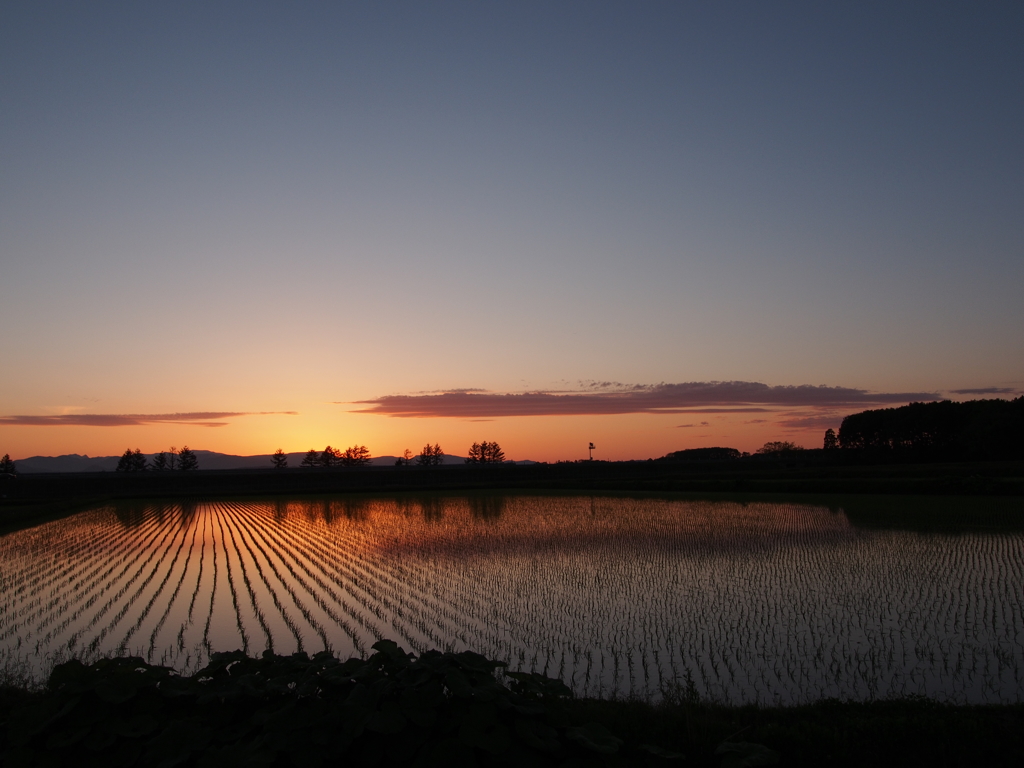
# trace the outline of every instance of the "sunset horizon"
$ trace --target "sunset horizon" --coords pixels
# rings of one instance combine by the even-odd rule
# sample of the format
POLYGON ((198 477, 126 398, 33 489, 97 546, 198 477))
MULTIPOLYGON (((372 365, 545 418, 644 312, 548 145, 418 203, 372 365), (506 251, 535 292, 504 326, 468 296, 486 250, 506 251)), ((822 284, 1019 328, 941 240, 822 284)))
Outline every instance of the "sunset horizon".
POLYGON ((85 413, 83 408, 62 408, 62 413, 0 416, 6 439, 4 450, 14 459, 60 455, 117 456, 128 446, 152 454, 182 446, 243 456, 269 455, 278 449, 295 454, 328 446, 367 445, 374 456, 400 456, 406 448, 417 454, 424 443, 441 443, 449 455, 464 455, 471 443, 485 438, 502 443, 509 459, 554 462, 588 457, 587 443, 598 442, 597 458, 615 461, 653 459, 678 450, 706 447, 729 447, 752 453, 769 441, 786 440, 805 448, 820 448, 825 429, 838 431, 844 416, 861 411, 944 399, 963 400, 991 398, 1013 399, 1019 391, 998 387, 940 392, 874 392, 846 387, 812 386, 770 386, 755 382, 692 382, 680 384, 624 385, 612 382, 588 382, 578 388, 503 394, 476 389, 384 396, 358 401, 329 403, 339 423, 358 415, 367 420, 341 429, 309 428, 301 411, 257 412, 217 411, 152 414, 85 413), (242 437, 229 434, 241 425, 245 427, 242 437), (18 445, 39 446, 18 451, 18 445), (24 432, 29 439, 15 439, 24 432))

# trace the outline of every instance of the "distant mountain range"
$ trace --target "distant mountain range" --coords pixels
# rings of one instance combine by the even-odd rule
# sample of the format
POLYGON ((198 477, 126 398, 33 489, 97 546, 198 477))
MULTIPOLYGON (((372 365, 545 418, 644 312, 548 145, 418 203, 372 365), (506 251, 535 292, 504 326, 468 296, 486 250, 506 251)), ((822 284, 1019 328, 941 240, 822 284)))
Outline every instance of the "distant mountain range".
MULTIPOLYGON (((38 456, 17 460, 16 465, 17 472, 25 474, 46 473, 102 472, 116 470, 120 456, 92 457, 86 455, 71 454, 54 457, 38 456)), ((239 456, 201 450, 194 450, 201 470, 260 469, 272 468, 271 455, 239 456)), ((371 466, 395 466, 396 456, 380 456, 371 458, 371 466)), ((299 467, 307 452, 287 453, 289 468, 299 467)), ((443 464, 464 464, 465 457, 443 455, 443 464)), ((157 454, 145 454, 149 462, 157 454)))

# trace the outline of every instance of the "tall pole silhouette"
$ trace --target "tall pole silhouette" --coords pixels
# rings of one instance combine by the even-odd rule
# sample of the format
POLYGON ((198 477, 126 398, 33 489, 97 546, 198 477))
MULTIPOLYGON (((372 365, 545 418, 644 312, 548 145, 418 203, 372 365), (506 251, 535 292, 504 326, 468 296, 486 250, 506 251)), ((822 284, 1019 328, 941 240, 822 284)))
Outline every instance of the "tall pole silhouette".
POLYGON ((594 442, 590 442, 589 445, 589 460, 592 461, 593 459, 592 452, 595 448, 594 442))

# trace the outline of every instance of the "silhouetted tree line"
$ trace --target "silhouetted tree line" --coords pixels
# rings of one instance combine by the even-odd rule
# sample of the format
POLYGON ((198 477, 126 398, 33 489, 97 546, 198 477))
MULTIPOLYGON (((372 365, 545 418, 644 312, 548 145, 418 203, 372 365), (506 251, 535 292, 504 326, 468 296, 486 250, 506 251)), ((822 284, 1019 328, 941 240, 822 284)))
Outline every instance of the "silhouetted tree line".
POLYGON ((1000 399, 958 402, 950 401, 915 403, 900 407, 866 411, 844 417, 838 435, 838 445, 841 450, 897 456, 923 460, 963 460, 1017 458, 1024 457, 1024 445, 1019 438, 1024 431, 1024 396, 1008 401, 1000 399))
POLYGON ((673 452, 661 457, 658 461, 720 461, 740 458, 743 454, 738 449, 725 447, 708 447, 704 448, 685 449, 673 452))
POLYGON ((115 471, 122 472, 146 471, 148 467, 146 458, 142 453, 138 448, 133 451, 128 448, 121 457, 115 471))
POLYGON ((485 441, 481 443, 474 442, 470 448, 465 462, 468 464, 503 463, 505 459, 505 455, 497 442, 491 442, 485 441))
POLYGON ((766 456, 777 456, 790 454, 796 451, 802 451, 804 448, 790 441, 769 441, 760 448, 755 451, 755 454, 766 456))
POLYGON ((440 445, 436 443, 432 446, 428 443, 423 448, 417 458, 417 463, 422 466, 437 466, 443 463, 444 454, 440 445))
POLYGON ((186 446, 179 450, 172 447, 169 452, 160 452, 154 455, 152 462, 148 463, 146 458, 139 449, 127 449, 120 458, 116 467, 116 471, 121 472, 156 471, 167 471, 171 470, 190 471, 198 469, 198 459, 193 451, 186 446))
MULTIPOLYGON (((365 445, 354 445, 342 451, 329 445, 321 452, 311 448, 300 463, 300 467, 322 467, 327 468, 343 466, 347 467, 368 465, 371 461, 371 454, 365 445)), ((275 453, 274 464, 278 467, 278 460, 275 453)))

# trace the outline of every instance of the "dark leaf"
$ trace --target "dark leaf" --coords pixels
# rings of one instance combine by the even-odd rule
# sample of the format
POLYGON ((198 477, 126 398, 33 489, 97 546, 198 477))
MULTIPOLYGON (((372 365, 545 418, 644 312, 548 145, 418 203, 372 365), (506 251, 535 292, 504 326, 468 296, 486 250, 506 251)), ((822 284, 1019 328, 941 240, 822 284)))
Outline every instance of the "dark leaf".
POLYGON ((669 760, 681 760, 686 757, 681 753, 668 750, 652 744, 643 744, 638 748, 641 750, 658 757, 669 760))
POLYGON ((565 729, 566 737, 589 750, 606 754, 615 753, 624 742, 598 723, 589 723, 582 726, 565 729))
POLYGON ((766 766, 778 764, 780 757, 779 753, 759 744, 744 742, 722 742, 716 750, 715 754, 722 757, 721 768, 755 768, 759 766, 766 766))
POLYGON ((388 734, 394 734, 399 732, 406 726, 407 720, 402 714, 398 703, 393 701, 385 701, 378 712, 374 712, 367 722, 365 727, 369 730, 379 733, 388 734))
POLYGON ((555 730, 536 720, 518 719, 515 723, 515 731, 517 736, 530 747, 546 752, 553 752, 558 750, 561 746, 555 730))
POLYGON ((459 669, 451 669, 445 676, 445 685, 453 695, 462 698, 469 698, 473 696, 473 690, 464 674, 459 669))

